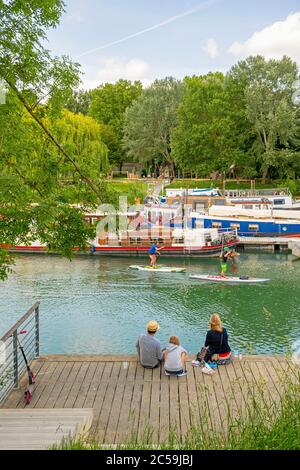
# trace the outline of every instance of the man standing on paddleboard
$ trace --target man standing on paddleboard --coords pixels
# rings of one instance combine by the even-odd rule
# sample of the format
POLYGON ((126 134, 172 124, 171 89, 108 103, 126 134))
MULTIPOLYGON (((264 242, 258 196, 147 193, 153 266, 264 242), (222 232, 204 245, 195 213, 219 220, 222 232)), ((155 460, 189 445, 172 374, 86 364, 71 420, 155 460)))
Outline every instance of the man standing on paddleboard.
POLYGON ((228 247, 225 247, 221 254, 221 277, 226 277, 227 269, 228 271, 228 266, 227 262, 229 259, 231 263, 233 268, 233 271, 236 272, 236 266, 235 268, 233 257, 236 256, 236 253, 228 247))

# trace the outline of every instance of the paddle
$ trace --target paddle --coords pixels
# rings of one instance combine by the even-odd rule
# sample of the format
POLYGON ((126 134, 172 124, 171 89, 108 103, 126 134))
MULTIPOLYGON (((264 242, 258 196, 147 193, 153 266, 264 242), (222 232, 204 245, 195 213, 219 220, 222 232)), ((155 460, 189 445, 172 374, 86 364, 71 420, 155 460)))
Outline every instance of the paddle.
POLYGON ((232 266, 233 272, 236 273, 237 271, 237 269, 235 265, 234 261, 231 257, 229 258, 232 266))

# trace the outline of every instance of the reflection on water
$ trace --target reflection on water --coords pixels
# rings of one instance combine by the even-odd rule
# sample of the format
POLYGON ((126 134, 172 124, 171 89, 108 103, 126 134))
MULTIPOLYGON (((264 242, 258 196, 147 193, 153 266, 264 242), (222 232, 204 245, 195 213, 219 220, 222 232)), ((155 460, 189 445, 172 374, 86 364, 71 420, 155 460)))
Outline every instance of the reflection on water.
POLYGON ((188 273, 182 274, 131 271, 127 269, 134 259, 95 257, 78 257, 71 262, 56 256, 26 255, 17 258, 14 274, 6 281, 0 284, 0 336, 37 300, 41 300, 41 350, 42 354, 69 353, 119 354, 135 352, 135 339, 151 318, 156 319, 161 326, 158 336, 164 345, 171 334, 177 334, 190 353, 195 353, 204 340, 210 314, 215 312, 220 314, 230 334, 230 342, 234 350, 262 353, 281 353, 286 351, 289 344, 300 338, 299 276, 300 272, 300 262, 295 262, 287 255, 274 255, 253 254, 240 256, 238 271, 241 275, 270 278, 272 282, 262 285, 228 285, 201 283, 188 279, 190 273, 217 274, 219 267, 218 260, 160 260, 166 265, 186 266, 188 273))

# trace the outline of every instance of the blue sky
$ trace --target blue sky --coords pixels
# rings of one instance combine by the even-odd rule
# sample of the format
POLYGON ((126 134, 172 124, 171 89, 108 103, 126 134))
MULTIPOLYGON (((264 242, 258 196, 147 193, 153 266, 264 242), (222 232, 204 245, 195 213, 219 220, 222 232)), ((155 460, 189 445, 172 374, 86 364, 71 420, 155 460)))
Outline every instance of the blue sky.
POLYGON ((289 55, 300 64, 300 4, 299 0, 146 0, 66 0, 66 11, 58 28, 48 32, 49 47, 56 55, 66 54, 82 64, 83 78, 83 86, 87 88, 94 87, 106 81, 114 82, 120 78, 134 79, 140 80, 146 85, 156 78, 160 78, 171 75, 180 78, 186 75, 201 74, 216 70, 227 71, 238 60, 251 54, 261 53, 268 58, 273 57, 278 58, 285 54, 289 55))

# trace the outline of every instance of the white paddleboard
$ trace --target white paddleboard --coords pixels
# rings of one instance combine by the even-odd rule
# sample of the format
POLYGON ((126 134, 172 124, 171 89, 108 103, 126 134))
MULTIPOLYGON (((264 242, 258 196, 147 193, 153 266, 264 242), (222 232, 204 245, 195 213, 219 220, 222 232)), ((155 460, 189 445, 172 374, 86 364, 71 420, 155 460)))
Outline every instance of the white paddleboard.
POLYGON ((208 275, 189 275, 190 279, 213 282, 233 283, 248 284, 263 283, 268 282, 271 280, 269 279, 258 278, 236 277, 227 277, 208 275))
POLYGON ((143 266, 133 265, 129 268, 132 269, 142 271, 158 272, 165 273, 181 273, 186 271, 186 269, 184 268, 170 267, 166 267, 160 266, 153 268, 149 266, 143 266))

